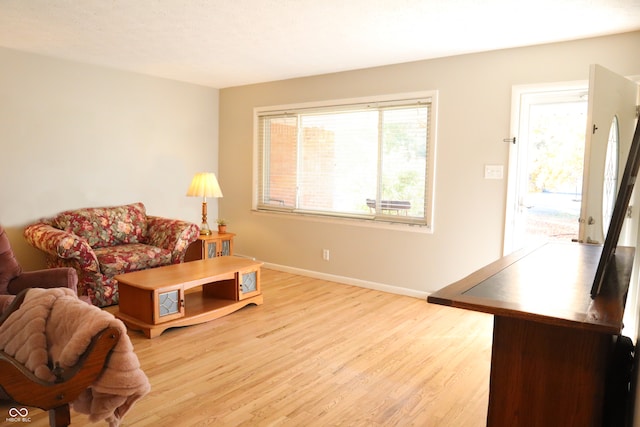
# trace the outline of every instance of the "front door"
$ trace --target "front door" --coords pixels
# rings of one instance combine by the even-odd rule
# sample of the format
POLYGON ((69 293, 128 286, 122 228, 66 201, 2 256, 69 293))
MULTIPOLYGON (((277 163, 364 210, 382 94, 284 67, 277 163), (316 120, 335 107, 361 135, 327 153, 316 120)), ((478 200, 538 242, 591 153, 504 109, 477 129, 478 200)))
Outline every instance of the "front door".
MULTIPOLYGON (((580 218, 579 241, 587 243, 603 243, 608 227, 618 188, 618 177, 622 176, 635 127, 638 86, 635 82, 614 73, 599 65, 591 65, 590 72, 587 125, 585 147, 584 176, 582 188, 582 200, 580 218)), ((620 240, 621 245, 630 238, 635 240, 635 236, 630 236, 627 240, 624 228, 620 240)))

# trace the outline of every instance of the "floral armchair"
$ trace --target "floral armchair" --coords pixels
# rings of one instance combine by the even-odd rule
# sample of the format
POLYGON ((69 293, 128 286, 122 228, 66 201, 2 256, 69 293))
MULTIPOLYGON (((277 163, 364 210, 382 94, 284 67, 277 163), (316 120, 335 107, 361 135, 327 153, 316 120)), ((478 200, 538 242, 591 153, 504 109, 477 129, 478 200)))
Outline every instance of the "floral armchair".
POLYGON ((24 235, 28 242, 45 253, 47 267, 74 267, 78 274, 78 296, 88 296, 93 304, 102 307, 119 303, 116 279, 112 278, 118 274, 183 262, 187 247, 198 238, 199 230, 198 225, 184 221, 153 216, 147 216, 145 207, 141 202, 128 205, 70 210, 40 221, 25 228, 24 235))

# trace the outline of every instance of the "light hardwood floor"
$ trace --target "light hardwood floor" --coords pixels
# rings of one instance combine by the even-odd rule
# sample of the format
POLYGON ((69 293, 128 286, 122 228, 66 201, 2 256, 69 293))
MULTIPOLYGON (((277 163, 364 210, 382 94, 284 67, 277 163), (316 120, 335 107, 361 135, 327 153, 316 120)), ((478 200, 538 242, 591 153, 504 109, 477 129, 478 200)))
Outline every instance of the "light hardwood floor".
MULTIPOLYGON (((262 269, 262 280, 265 303, 261 306, 250 306, 223 318, 201 325, 166 330, 160 337, 149 340, 137 331, 129 333, 142 366, 152 385, 152 392, 135 405, 125 417, 123 426, 392 426, 485 426, 486 420, 493 316, 429 304, 424 300, 339 284, 271 270, 262 269)), ((41 410, 31 409, 29 426, 47 426, 47 416, 41 410)), ((88 417, 72 412, 72 426, 89 425, 88 417)), ((0 425, 4 425, 8 407, 4 405, 0 414, 0 425)))

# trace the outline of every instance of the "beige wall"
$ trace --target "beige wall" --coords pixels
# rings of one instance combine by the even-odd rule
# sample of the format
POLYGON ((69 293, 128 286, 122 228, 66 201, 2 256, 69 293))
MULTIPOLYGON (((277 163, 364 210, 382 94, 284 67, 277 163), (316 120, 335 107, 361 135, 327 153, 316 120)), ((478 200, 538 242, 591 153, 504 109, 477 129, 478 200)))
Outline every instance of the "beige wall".
POLYGON ((640 57, 631 53, 640 49, 640 32, 621 35, 534 47, 497 51, 239 87, 222 89, 220 94, 220 175, 225 197, 221 203, 221 215, 230 220, 230 230, 237 233, 236 251, 284 268, 335 278, 339 280, 411 295, 424 295, 440 288, 499 257, 502 251, 507 180, 483 180, 484 164, 504 164, 507 171, 508 147, 502 140, 510 136, 511 91, 514 85, 588 80, 589 64, 598 63, 622 75, 640 75, 640 57), (296 219, 289 216, 272 216, 252 212, 252 156, 253 132, 252 113, 254 107, 417 91, 439 90, 437 158, 434 225, 434 234, 417 233, 296 219), (323 261, 321 255, 323 247, 331 251, 331 261, 323 261))
MULTIPOLYGON (((27 245, 22 236, 23 226, 37 219, 70 208, 119 204, 141 201, 145 203, 148 213, 200 222, 201 200, 185 196, 191 177, 200 170, 216 171, 218 162, 218 90, 209 88, 8 50, 0 49, 0 191, 0 222, 6 229, 20 261, 26 269, 43 265, 42 255, 27 245)), ((217 205, 216 201, 209 203, 210 218, 216 218, 217 205)))

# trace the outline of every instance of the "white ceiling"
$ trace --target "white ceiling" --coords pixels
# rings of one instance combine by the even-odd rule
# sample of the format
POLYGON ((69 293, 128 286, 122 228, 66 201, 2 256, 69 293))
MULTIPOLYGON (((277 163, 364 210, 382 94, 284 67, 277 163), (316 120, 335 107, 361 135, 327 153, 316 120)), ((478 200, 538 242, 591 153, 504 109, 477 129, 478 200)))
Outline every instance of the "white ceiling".
POLYGON ((8 48, 111 67, 219 88, 490 50, 531 45, 640 30, 640 0, 0 0, 0 45, 8 48))

